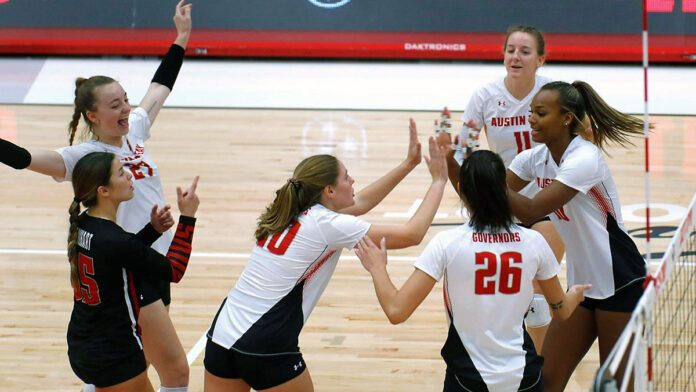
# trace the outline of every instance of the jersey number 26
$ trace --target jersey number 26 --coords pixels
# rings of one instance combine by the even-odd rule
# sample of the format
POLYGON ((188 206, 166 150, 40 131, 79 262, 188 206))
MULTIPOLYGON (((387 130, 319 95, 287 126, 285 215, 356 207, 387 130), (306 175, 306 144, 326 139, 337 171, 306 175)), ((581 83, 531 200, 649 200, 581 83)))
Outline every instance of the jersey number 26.
POLYGON ((475 254, 475 264, 486 266, 475 271, 475 294, 480 295, 496 294, 496 285, 498 286, 497 291, 504 294, 511 294, 518 293, 520 289, 522 273, 522 269, 513 265, 522 263, 522 255, 518 252, 504 252, 499 256, 491 252, 479 252, 475 254), (497 270, 500 265, 500 271, 497 270))

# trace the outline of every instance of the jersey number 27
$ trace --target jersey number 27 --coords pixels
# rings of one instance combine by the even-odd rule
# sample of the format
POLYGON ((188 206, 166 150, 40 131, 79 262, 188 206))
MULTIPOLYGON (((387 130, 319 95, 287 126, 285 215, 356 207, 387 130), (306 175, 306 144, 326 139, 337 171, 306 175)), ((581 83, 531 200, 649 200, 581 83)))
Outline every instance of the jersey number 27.
POLYGON ((498 292, 505 294, 514 294, 520 291, 522 273, 522 269, 513 265, 522 263, 522 255, 518 252, 504 252, 499 256, 491 252, 479 252, 475 254, 475 264, 485 266, 475 271, 475 294, 480 295, 488 295, 496 293, 496 285, 498 292))

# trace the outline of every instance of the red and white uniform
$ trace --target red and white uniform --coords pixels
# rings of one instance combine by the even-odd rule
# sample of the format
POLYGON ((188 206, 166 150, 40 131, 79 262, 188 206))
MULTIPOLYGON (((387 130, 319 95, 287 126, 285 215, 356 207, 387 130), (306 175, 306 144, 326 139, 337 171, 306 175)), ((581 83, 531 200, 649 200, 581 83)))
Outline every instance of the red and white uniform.
POLYGON ((506 167, 510 165, 513 158, 522 151, 529 149, 538 144, 531 140, 531 131, 528 122, 530 111, 530 105, 533 98, 543 85, 552 81, 552 79, 536 75, 534 88, 523 99, 519 100, 512 96, 505 86, 503 77, 476 90, 472 96, 462 116, 462 120, 465 124, 472 120, 476 123, 477 128, 482 129, 485 125, 486 135, 490 149, 501 156, 506 167))
MULTIPOLYGON (((79 160, 90 152, 109 152, 115 154, 126 170, 130 170, 133 175, 135 194, 133 199, 121 203, 117 213, 117 222, 126 232, 137 232, 150 221, 150 213, 152 208, 156 203, 161 209, 166 203, 164 197, 158 168, 145 148, 145 141, 150 138, 150 121, 147 112, 141 108, 137 108, 130 112, 129 121, 129 133, 123 137, 122 147, 118 147, 93 140, 89 140, 77 145, 64 147, 56 150, 62 157, 66 168, 65 178, 55 180, 62 181, 70 181, 74 167, 79 160)), ((151 246, 161 254, 166 254, 173 237, 172 231, 167 231, 151 246)))
POLYGON ((415 264, 417 268, 439 281, 444 275, 444 299, 450 327, 448 337, 442 349, 442 355, 450 372, 454 373, 459 383, 469 390, 516 391, 534 386, 540 380, 542 360, 537 356, 532 343, 523 326, 523 320, 533 296, 533 279, 545 280, 556 276, 560 268, 550 247, 538 232, 513 224, 508 232, 477 232, 468 223, 456 228, 439 233, 431 240, 415 264))
POLYGON ((615 184, 601 151, 594 144, 574 136, 557 166, 545 144, 519 154, 508 168, 522 179, 531 183, 539 190, 545 187, 554 180, 579 191, 566 205, 549 215, 555 227, 566 245, 567 275, 568 285, 583 284, 592 284, 592 289, 585 291, 586 298, 603 299, 613 295, 622 288, 645 277, 645 263, 636 246, 627 233, 621 215, 621 209, 615 184))
POLYGON ((338 213, 317 204, 299 215, 298 219, 283 232, 257 242, 253 249, 248 262, 237 282, 221 306, 208 333, 208 337, 218 345, 247 354, 268 355, 299 352, 298 339, 300 331, 327 285, 333 273, 342 250, 353 248, 369 229, 370 224, 354 216, 338 213))

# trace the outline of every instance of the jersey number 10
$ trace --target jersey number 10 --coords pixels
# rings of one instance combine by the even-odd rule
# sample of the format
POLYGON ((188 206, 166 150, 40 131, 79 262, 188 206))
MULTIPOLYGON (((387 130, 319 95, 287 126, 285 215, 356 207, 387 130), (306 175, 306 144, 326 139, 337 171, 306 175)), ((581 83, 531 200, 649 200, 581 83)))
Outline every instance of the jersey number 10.
POLYGON ((498 287, 497 291, 504 294, 514 294, 520 291, 522 273, 522 269, 511 265, 523 263, 519 252, 505 252, 501 254, 499 260, 496 254, 489 252, 479 252, 475 254, 475 263, 478 265, 484 265, 485 267, 475 271, 475 294, 480 295, 496 294, 496 284, 498 287), (500 270, 498 274, 498 266, 500 266, 500 270))
MULTIPOLYGON (((283 232, 274 234, 270 239, 267 247, 268 251, 274 254, 279 255, 284 255, 291 243, 299 229, 301 225, 298 221, 296 221, 283 232), (285 235, 280 243, 278 242, 283 234, 285 235)), ((257 245, 260 247, 265 247, 268 237, 261 240, 257 241, 257 245)))

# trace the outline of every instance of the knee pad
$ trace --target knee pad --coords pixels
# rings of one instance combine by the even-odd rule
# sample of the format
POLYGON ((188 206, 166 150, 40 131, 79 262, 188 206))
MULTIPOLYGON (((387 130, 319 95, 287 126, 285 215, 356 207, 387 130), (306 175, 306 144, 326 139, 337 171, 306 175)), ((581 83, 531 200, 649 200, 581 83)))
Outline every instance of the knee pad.
POLYGON ((527 313, 525 316, 525 322, 527 327, 534 328, 542 327, 548 325, 551 321, 551 316, 549 306, 545 298, 542 294, 535 294, 530 305, 527 313))

